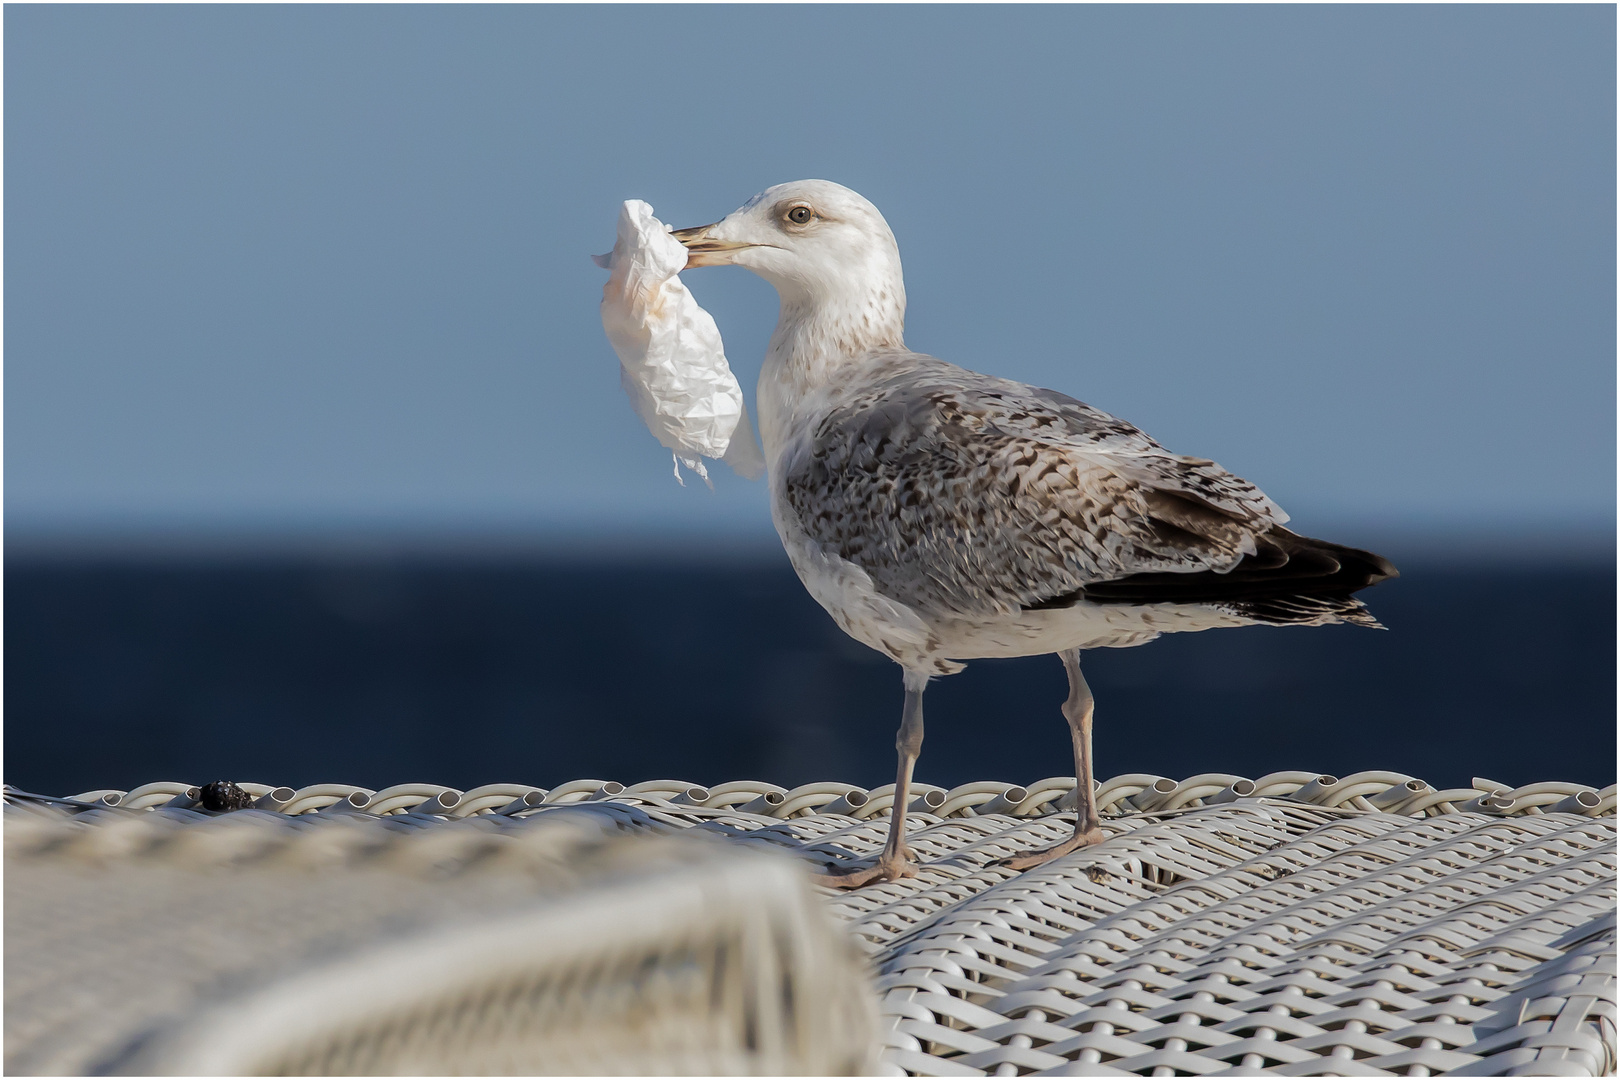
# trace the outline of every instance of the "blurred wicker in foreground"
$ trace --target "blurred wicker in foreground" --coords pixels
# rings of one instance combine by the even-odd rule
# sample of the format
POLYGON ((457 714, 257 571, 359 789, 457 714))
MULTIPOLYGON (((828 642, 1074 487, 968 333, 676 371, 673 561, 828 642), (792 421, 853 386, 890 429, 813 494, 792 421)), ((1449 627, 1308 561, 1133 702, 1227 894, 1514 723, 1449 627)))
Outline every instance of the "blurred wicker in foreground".
POLYGON ((470 822, 435 830, 396 830, 357 818, 296 827, 250 810, 195 824, 165 813, 128 815, 94 824, 7 819, 7 1071, 11 1073, 357 1075, 394 1074, 853 1074, 868 1069, 874 1010, 857 958, 788 861, 702 842, 628 839, 586 822, 539 822, 501 831, 470 822))

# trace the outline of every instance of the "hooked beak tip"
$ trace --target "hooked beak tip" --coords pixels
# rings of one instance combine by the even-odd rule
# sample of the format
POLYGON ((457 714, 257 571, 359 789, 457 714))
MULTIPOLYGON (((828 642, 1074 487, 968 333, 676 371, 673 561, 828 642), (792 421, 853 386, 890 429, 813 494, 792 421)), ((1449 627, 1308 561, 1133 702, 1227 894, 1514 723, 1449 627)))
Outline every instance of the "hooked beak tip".
POLYGON ((688 249, 687 268, 726 265, 731 262, 730 254, 754 246, 746 243, 737 243, 715 239, 708 235, 718 222, 710 225, 674 230, 670 233, 688 249))

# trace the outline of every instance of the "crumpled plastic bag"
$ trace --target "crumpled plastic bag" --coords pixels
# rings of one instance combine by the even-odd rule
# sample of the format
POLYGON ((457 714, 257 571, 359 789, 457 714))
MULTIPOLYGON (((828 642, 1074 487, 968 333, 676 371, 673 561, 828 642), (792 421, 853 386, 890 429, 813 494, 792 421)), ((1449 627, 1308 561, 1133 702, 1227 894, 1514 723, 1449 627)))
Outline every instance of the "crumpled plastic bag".
POLYGON ((738 381, 729 368, 717 326, 677 277, 688 261, 686 249, 653 214, 649 203, 628 199, 620 213, 615 246, 611 254, 594 257, 598 265, 611 270, 600 307, 604 330, 621 362, 621 381, 636 411, 653 435, 673 453, 675 478, 684 485, 680 469, 683 463, 712 487, 702 457, 724 460, 745 479, 758 478, 764 464, 738 381))

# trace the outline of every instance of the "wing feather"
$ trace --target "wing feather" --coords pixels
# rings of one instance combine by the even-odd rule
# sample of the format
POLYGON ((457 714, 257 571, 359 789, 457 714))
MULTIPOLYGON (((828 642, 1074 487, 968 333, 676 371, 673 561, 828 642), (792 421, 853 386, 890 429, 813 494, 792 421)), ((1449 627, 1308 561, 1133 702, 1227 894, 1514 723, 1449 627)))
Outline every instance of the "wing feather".
POLYGON ((967 615, 1024 609, 1095 583, 1142 573, 1225 572, 1247 556, 1251 566, 1288 558, 1264 537, 1288 517, 1256 487, 1205 459, 1172 454, 1134 426, 1063 394, 971 372, 920 354, 895 354, 874 366, 873 377, 836 400, 783 463, 783 494, 809 537, 865 570, 882 593, 921 610, 967 615))

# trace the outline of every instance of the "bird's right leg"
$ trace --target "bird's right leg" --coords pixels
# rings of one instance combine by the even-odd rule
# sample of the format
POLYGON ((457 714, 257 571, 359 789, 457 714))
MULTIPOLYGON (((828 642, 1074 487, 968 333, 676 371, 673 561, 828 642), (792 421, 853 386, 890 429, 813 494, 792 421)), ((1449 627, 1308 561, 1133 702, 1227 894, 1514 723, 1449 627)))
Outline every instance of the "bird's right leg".
POLYGON ((1079 649, 1059 653, 1069 678, 1070 694, 1062 710, 1070 725, 1077 772, 1076 804, 1077 814, 1074 832, 1070 838, 1046 849, 1022 852, 1002 860, 998 864, 1020 871, 1032 868, 1087 846, 1100 843, 1104 840, 1095 803, 1091 739, 1094 699, 1081 672, 1079 649))
POLYGON ((927 675, 915 675, 908 669, 905 674, 906 697, 902 722, 897 735, 898 767, 888 840, 875 865, 859 869, 812 876, 815 883, 836 888, 857 888, 873 882, 916 876, 916 864, 911 852, 904 843, 904 828, 911 778, 923 739, 922 695, 927 681, 927 675))

